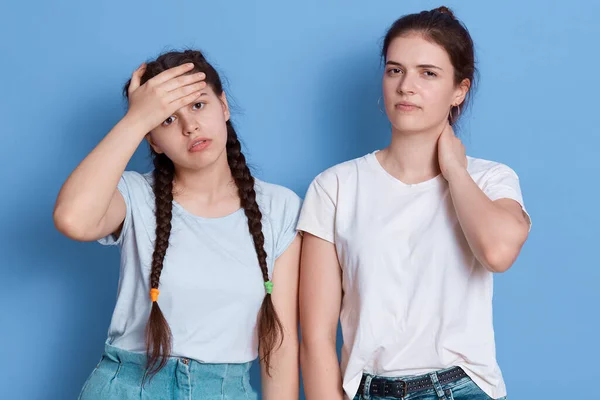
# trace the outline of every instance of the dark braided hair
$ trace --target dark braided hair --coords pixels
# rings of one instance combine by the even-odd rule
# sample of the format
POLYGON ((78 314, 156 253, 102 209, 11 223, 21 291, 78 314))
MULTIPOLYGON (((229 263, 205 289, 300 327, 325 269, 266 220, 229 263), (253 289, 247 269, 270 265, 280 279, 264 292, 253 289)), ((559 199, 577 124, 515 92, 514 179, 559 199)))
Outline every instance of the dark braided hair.
POLYGON ((471 85, 463 104, 451 107, 448 119, 450 124, 454 125, 469 103, 475 88, 477 72, 475 65, 474 43, 465 25, 460 22, 446 5, 432 10, 403 16, 394 22, 387 32, 383 42, 381 56, 385 64, 389 46, 394 39, 414 32, 422 34, 425 38, 439 45, 445 49, 450 59, 454 69, 454 84, 458 85, 467 78, 471 85))
MULTIPOLYGON (((265 240, 262 230, 262 214, 256 201, 255 182, 241 150, 241 145, 231 120, 227 121, 227 139, 226 146, 227 160, 235 183, 238 189, 238 194, 248 222, 248 227, 253 239, 264 282, 269 281, 267 262, 267 254, 264 247, 265 240)), ((155 197, 156 234, 150 279, 151 289, 158 289, 165 256, 168 248, 171 229, 173 198, 173 182, 175 171, 174 163, 164 154, 158 154, 151 149, 154 165, 154 177, 153 190, 155 197)), ((147 368, 151 376, 160 370, 166 363, 171 352, 172 333, 157 302, 153 300, 149 320, 146 328, 147 368)), ((165 70, 190 62, 195 64, 194 72, 205 72, 207 84, 211 86, 216 95, 220 96, 223 92, 222 82, 216 70, 209 64, 200 51, 187 50, 182 52, 171 52, 160 55, 155 61, 147 63, 146 70, 141 79, 141 85, 165 70)), ((268 373, 270 369, 270 357, 275 348, 283 342, 283 328, 273 305, 271 297, 267 292, 260 309, 258 323, 259 353, 268 373)), ((130 82, 127 82, 123 91, 126 97, 130 82)))
MULTIPOLYGON (((153 152, 154 174, 153 190, 155 197, 156 234, 155 247, 152 258, 152 267, 150 277, 150 288, 158 289, 165 256, 169 243, 171 228, 173 201, 173 194, 174 164, 165 154, 159 154, 153 152)), ((146 350, 149 357, 147 366, 151 373, 159 371, 167 363, 167 357, 162 355, 170 355, 172 334, 168 324, 157 302, 153 300, 149 320, 146 327, 146 350)))
MULTIPOLYGON (((241 145, 232 124, 228 120, 227 125, 228 136, 227 141, 227 160, 237 187, 242 206, 248 221, 249 230, 252 235, 264 282, 269 281, 267 262, 267 254, 264 248, 264 236, 262 230, 262 214, 256 201, 256 193, 254 189, 254 179, 246 163, 245 157, 241 151, 241 145)), ((274 348, 281 344, 283 337, 283 329, 281 323, 272 303, 271 296, 267 295, 263 301, 258 322, 259 348, 268 373, 270 368, 270 354, 274 348)))

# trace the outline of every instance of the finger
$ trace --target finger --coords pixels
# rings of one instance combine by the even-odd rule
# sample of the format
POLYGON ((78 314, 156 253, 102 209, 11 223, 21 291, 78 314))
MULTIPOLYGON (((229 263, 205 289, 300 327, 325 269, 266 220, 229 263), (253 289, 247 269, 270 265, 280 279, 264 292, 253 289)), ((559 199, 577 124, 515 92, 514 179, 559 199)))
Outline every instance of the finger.
POLYGON ((206 77, 205 73, 201 72, 193 74, 184 75, 174 78, 162 84, 161 86, 167 93, 178 88, 188 85, 203 81, 206 77))
POLYGON ((177 110, 198 100, 202 92, 201 90, 198 90, 178 99, 171 103, 172 106, 177 110))
POLYGON ((453 127, 449 124, 448 125, 448 129, 447 127, 448 131, 449 135, 450 135, 455 138, 458 139, 458 138, 455 134, 453 127))
POLYGON ((162 72, 154 77, 150 80, 155 84, 159 85, 167 81, 176 77, 184 74, 190 71, 194 68, 194 63, 187 63, 176 67, 174 67, 162 72))
POLYGON ((140 85, 141 79, 146 70, 146 64, 144 63, 133 72, 128 89, 128 93, 130 94, 134 92, 140 85))
POLYGON ((447 122, 444 127, 442 134, 443 135, 450 137, 455 137, 453 128, 452 127, 449 122, 447 122))
POLYGON ((200 91, 206 87, 206 82, 200 82, 196 83, 182 87, 181 87, 172 91, 167 94, 165 99, 170 103, 175 102, 184 97, 188 96, 188 95, 197 91, 200 91))

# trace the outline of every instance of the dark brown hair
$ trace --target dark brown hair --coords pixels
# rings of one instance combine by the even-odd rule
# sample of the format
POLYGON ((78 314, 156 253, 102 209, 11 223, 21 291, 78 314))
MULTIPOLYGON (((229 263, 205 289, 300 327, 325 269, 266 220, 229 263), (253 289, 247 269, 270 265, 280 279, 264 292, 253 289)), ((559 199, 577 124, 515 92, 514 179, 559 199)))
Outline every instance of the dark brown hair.
MULTIPOLYGON (((262 214, 256 201, 255 182, 241 150, 241 144, 231 121, 227 121, 227 138, 226 147, 227 159, 248 223, 248 227, 253 239, 264 282, 269 281, 267 262, 267 254, 264 248, 265 239, 262 230, 262 214)), ((158 289, 164 260, 169 243, 173 202, 173 183, 175 167, 172 161, 164 154, 158 154, 151 150, 154 164, 154 177, 153 190, 155 197, 156 237, 150 276, 150 288, 158 289)), ((190 62, 195 64, 194 72, 205 72, 206 81, 218 97, 223 93, 223 86, 218 73, 207 61, 200 51, 186 50, 182 52, 171 52, 160 55, 156 60, 148 63, 141 81, 141 85, 165 70, 190 62)), ((166 363, 171 352, 172 335, 168 324, 157 302, 153 302, 146 329, 147 367, 151 376, 160 370, 166 363)), ((268 372, 270 368, 270 354, 283 341, 283 328, 274 308, 270 295, 266 294, 260 310, 258 322, 259 352, 268 372)), ((129 81, 124 87, 124 95, 127 96, 129 81)))
POLYGON ((443 47, 449 56, 454 69, 454 82, 457 86, 465 79, 469 79, 471 86, 463 103, 451 109, 449 116, 450 123, 454 124, 467 106, 471 97, 471 93, 474 89, 477 71, 475 66, 474 45, 471 37, 466 27, 457 19, 449 8, 442 6, 432 10, 406 15, 395 21, 387 32, 383 42, 381 57, 386 63, 388 49, 391 43, 395 38, 413 33, 417 33, 429 40, 443 47))

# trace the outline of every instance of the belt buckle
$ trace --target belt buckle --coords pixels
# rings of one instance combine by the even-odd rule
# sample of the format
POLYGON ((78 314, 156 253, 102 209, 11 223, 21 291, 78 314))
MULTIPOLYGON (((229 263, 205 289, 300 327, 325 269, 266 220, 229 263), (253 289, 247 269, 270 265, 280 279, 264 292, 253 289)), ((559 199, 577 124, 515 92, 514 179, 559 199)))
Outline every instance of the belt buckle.
POLYGON ((402 380, 393 380, 394 383, 402 385, 402 388, 400 392, 394 393, 394 396, 398 395, 402 399, 406 398, 406 397, 408 393, 407 392, 408 386, 406 381, 402 380))
MULTIPOLYGON (((373 390, 373 387, 370 388, 371 395, 380 396, 392 395, 392 397, 401 396, 397 398, 405 399, 408 394, 408 385, 406 381, 394 379, 394 380, 386 382, 384 380, 380 388, 378 384, 375 390, 373 390), (398 387, 395 385, 402 385, 402 389, 397 391, 394 390, 390 392, 386 393, 386 386, 391 385, 398 387)), ((371 385, 375 384, 375 382, 372 382, 371 385)))

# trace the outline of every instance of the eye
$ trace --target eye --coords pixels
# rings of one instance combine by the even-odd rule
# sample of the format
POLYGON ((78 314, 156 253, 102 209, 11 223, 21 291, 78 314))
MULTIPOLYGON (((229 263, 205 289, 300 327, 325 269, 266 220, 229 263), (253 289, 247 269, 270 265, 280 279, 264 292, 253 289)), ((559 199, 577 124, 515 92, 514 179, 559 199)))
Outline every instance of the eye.
POLYGON ((169 117, 163 121, 162 126, 168 126, 174 122, 175 118, 174 116, 171 116, 169 117))
POLYGON ((204 108, 205 104, 206 103, 198 102, 200 103, 195 103, 192 108, 195 110, 198 110, 204 108))
POLYGON ((431 71, 424 71, 424 75, 428 77, 437 77, 437 74, 431 71))
POLYGON ((403 71, 401 69, 397 68, 391 68, 387 70, 388 75, 394 75, 401 74, 403 71))

